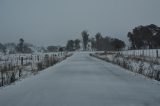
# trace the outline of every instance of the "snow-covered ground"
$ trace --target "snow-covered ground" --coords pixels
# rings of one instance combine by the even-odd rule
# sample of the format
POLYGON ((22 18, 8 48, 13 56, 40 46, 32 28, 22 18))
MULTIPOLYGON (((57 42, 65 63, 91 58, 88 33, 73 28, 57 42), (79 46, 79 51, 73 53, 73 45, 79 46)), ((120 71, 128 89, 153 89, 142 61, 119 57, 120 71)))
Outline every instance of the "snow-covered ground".
POLYGON ((135 52, 135 53, 139 51, 136 50, 134 51, 124 51, 116 52, 110 51, 101 53, 97 53, 93 54, 92 55, 96 57, 106 61, 109 62, 116 64, 131 71, 136 73, 143 74, 143 75, 153 79, 160 80, 160 63, 159 58, 148 57, 144 56, 136 55, 131 55, 130 53, 130 55, 127 53, 126 55, 126 52, 131 52, 135 52))
POLYGON ((149 80, 144 77, 140 75, 135 74, 117 66, 100 60, 89 56, 89 53, 82 52, 78 53, 77 51, 73 56, 68 58, 60 63, 43 71, 39 74, 35 76, 32 76, 21 81, 19 81, 9 86, 0 89, 0 105, 5 106, 64 106, 159 106, 160 102, 160 86, 158 82, 151 80, 149 80))
POLYGON ((1 54, 0 57, 0 65, 6 64, 10 64, 10 63, 14 65, 21 65, 21 57, 23 57, 24 61, 23 60, 24 64, 25 64, 29 62, 38 62, 43 60, 46 54, 50 56, 54 55, 52 56, 59 58, 63 57, 66 53, 67 52, 61 52, 63 53, 59 52, 54 52, 52 53, 40 53, 26 54, 11 54, 7 55, 1 54))
POLYGON ((39 71, 38 66, 39 63, 42 63, 45 69, 46 68, 48 67, 47 63, 49 64, 47 61, 50 61, 50 66, 51 64, 52 66, 51 62, 53 63, 63 60, 68 54, 65 52, 56 52, 54 53, 42 53, 26 54, 17 54, 5 55, 1 54, 0 57, 0 86, 2 86, 10 84, 11 76, 14 74, 16 80, 22 77, 22 78, 30 75, 33 74, 37 73, 39 71), (44 66, 45 64, 47 67, 44 66), (46 58, 47 56, 47 60, 46 58))

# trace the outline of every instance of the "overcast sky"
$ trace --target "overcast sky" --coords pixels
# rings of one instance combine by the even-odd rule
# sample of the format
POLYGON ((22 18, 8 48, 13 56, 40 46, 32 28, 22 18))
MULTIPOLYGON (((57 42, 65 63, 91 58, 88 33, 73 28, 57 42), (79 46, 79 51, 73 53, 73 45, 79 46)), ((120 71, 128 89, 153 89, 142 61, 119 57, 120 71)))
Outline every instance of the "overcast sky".
POLYGON ((11 42, 18 42, 18 38, 24 38, 25 41, 38 45, 64 45, 70 39, 81 38, 80 33, 84 30, 88 30, 90 36, 94 36, 97 32, 101 32, 105 36, 111 36, 119 38, 127 41, 127 33, 137 26, 140 25, 156 24, 156 25, 160 26, 160 0, 0 0, 0 43, 11 42))

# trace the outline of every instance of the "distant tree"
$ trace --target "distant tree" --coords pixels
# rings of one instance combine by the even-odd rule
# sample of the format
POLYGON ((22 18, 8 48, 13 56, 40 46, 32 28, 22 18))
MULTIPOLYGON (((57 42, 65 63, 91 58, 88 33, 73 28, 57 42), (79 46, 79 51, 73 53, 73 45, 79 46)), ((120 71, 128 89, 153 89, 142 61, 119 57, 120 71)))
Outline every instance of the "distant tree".
POLYGON ((125 47, 125 43, 122 41, 116 38, 112 38, 107 36, 105 37, 102 36, 101 33, 98 32, 95 36, 96 40, 95 44, 96 50, 100 51, 107 50, 120 50, 125 47))
POLYGON ((75 43, 75 48, 76 50, 80 49, 80 41, 81 40, 77 39, 73 42, 75 43))
POLYGON ((19 43, 16 48, 17 52, 24 53, 24 42, 23 38, 20 38, 19 41, 19 43))
POLYGON ((4 44, 6 48, 9 52, 9 54, 13 54, 16 53, 16 44, 14 43, 7 43, 5 44, 4 44))
POLYGON ((103 46, 104 50, 112 50, 113 48, 111 42, 112 40, 113 39, 107 36, 104 38, 103 37, 103 42, 104 48, 103 46))
POLYGON ((65 47, 60 47, 59 50, 59 52, 61 52, 65 51, 65 47))
POLYGON ((113 50, 118 50, 118 51, 123 49, 125 47, 125 43, 121 40, 114 38, 113 40, 112 38, 111 44, 113 48, 113 50))
POLYGON ((30 48, 33 47, 33 45, 28 43, 24 43, 23 50, 24 53, 32 53, 34 51, 30 48))
POLYGON ((90 39, 91 43, 91 49, 94 50, 96 49, 96 43, 95 38, 92 38, 90 39))
POLYGON ((101 39, 102 37, 101 33, 99 32, 95 35, 96 41, 97 41, 101 39))
POLYGON ((129 41, 131 42, 131 48, 129 49, 136 49, 137 47, 136 46, 136 42, 134 38, 132 33, 130 32, 128 32, 127 37, 129 37, 129 41))
POLYGON ((128 36, 129 40, 131 43, 131 49, 135 49, 150 48, 148 49, 156 48, 160 47, 159 41, 160 39, 160 27, 157 26, 153 24, 145 26, 139 26, 134 28, 132 32, 129 32, 127 36, 128 36))
POLYGON ((6 49, 5 45, 4 45, 0 43, 0 51, 1 49, 3 53, 6 54, 6 49))
POLYGON ((69 40, 67 43, 66 47, 67 51, 74 51, 74 41, 73 40, 69 40))
POLYGON ((23 53, 24 41, 24 39, 22 37, 19 41, 19 48, 22 53, 23 53))
POLYGON ((95 36, 96 40, 96 46, 97 50, 101 50, 102 46, 101 47, 102 39, 103 39, 101 33, 98 32, 95 36))
POLYGON ((54 46, 48 46, 47 48, 48 52, 54 52, 58 51, 58 47, 54 46))
POLYGON ((81 36, 82 34, 83 42, 83 49, 86 50, 87 50, 87 46, 89 38, 89 36, 88 32, 84 30, 83 32, 82 30, 81 36))
POLYGON ((160 31, 158 31, 156 35, 153 37, 155 38, 153 38, 156 44, 155 43, 155 48, 160 48, 160 31))
POLYGON ((31 48, 29 47, 33 47, 33 45, 28 43, 24 43, 24 39, 22 38, 20 38, 19 41, 18 45, 16 47, 16 51, 20 53, 32 53, 33 52, 31 48))

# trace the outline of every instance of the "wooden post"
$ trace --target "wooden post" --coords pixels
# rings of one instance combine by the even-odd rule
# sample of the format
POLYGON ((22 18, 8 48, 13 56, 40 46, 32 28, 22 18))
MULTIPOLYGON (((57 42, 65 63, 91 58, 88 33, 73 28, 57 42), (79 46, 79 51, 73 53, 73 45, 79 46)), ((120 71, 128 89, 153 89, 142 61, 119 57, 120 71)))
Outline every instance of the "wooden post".
POLYGON ((4 86, 4 79, 2 69, 1 72, 1 86, 4 86))
POLYGON ((23 57, 21 57, 21 64, 23 67, 23 57))
POLYGON ((3 86, 3 76, 2 73, 3 75, 2 71, 2 67, 0 66, 1 78, 1 85, 0 86, 3 86))
POLYGON ((158 58, 159 57, 158 54, 158 50, 156 50, 156 57, 158 58))
POLYGON ((37 55, 37 60, 39 63, 39 55, 37 55))
POLYGON ((21 67, 19 70, 19 77, 21 77, 22 73, 21 67))

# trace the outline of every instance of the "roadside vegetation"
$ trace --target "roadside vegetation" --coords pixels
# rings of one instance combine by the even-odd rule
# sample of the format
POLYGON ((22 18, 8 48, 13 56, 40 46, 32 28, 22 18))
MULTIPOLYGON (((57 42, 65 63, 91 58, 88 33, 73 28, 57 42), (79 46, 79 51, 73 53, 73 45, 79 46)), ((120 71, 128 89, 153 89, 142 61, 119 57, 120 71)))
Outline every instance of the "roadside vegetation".
POLYGON ((51 66, 52 66, 61 61, 72 55, 72 54, 67 52, 65 49, 65 47, 55 46, 47 46, 46 48, 42 47, 37 47, 31 44, 25 42, 23 38, 20 38, 18 43, 17 44, 13 43, 0 44, 0 87, 8 85, 16 81, 17 80, 24 78, 31 75, 35 75, 39 73, 41 71, 51 66))
POLYGON ((143 26, 142 25, 134 28, 132 32, 128 32, 127 38, 128 36, 130 43, 130 47, 127 48, 129 49, 122 49, 125 46, 121 46, 122 48, 120 49, 114 49, 115 45, 114 47, 112 43, 111 42, 112 46, 111 49, 100 49, 105 52, 90 54, 90 55, 114 64, 116 64, 124 68, 136 73, 141 74, 149 78, 154 79, 160 81, 160 40, 160 27, 152 24, 151 25, 143 26))

